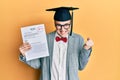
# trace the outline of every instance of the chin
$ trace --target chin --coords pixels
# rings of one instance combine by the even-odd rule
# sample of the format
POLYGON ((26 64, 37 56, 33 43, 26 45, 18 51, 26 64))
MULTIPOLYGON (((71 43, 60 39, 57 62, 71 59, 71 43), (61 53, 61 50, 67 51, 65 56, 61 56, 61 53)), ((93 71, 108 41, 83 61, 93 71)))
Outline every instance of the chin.
POLYGON ((62 37, 66 37, 67 35, 67 33, 60 33, 61 38, 62 37))
POLYGON ((68 34, 68 32, 64 32, 60 31, 62 32, 58 31, 57 33, 62 37, 66 37, 68 34))

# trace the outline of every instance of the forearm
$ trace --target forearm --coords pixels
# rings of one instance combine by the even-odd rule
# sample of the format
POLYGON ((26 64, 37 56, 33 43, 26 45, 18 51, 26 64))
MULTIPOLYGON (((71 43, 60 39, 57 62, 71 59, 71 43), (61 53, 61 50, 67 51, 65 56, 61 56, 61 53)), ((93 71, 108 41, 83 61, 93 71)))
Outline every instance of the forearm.
POLYGON ((80 52, 79 57, 79 69, 82 70, 83 70, 88 62, 90 56, 92 51, 92 48, 91 48, 88 50, 87 50, 83 48, 82 49, 80 52))
POLYGON ((20 53, 19 60, 29 65, 30 66, 35 69, 39 69, 41 65, 40 60, 39 59, 29 60, 31 61, 26 61, 26 58, 21 54, 20 53))

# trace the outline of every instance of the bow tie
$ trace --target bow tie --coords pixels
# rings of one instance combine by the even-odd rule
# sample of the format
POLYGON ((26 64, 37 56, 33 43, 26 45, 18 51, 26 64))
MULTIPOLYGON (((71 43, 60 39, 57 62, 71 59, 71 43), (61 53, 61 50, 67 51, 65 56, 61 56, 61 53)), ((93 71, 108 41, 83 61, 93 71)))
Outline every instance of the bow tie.
POLYGON ((67 42, 67 38, 65 37, 61 37, 61 38, 57 36, 56 39, 57 42, 62 40, 63 42, 67 42))

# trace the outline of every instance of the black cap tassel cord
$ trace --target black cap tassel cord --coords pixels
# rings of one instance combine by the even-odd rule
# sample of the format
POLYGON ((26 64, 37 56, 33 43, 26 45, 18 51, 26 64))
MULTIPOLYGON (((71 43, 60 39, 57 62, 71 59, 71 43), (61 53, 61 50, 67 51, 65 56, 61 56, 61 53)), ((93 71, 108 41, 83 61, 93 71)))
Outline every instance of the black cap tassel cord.
POLYGON ((71 21, 71 26, 70 37, 72 35, 73 25, 73 11, 72 9, 71 21))

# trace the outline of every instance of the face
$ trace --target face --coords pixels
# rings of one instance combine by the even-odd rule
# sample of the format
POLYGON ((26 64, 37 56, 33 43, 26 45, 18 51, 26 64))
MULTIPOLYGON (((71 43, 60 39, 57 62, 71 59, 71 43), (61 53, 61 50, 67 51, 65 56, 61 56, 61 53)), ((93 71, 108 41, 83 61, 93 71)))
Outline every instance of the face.
POLYGON ((67 20, 69 21, 55 21, 55 24, 56 30, 59 36, 60 35, 61 37, 65 37, 69 34, 70 30, 71 26, 70 28, 71 24, 71 20, 67 20))

